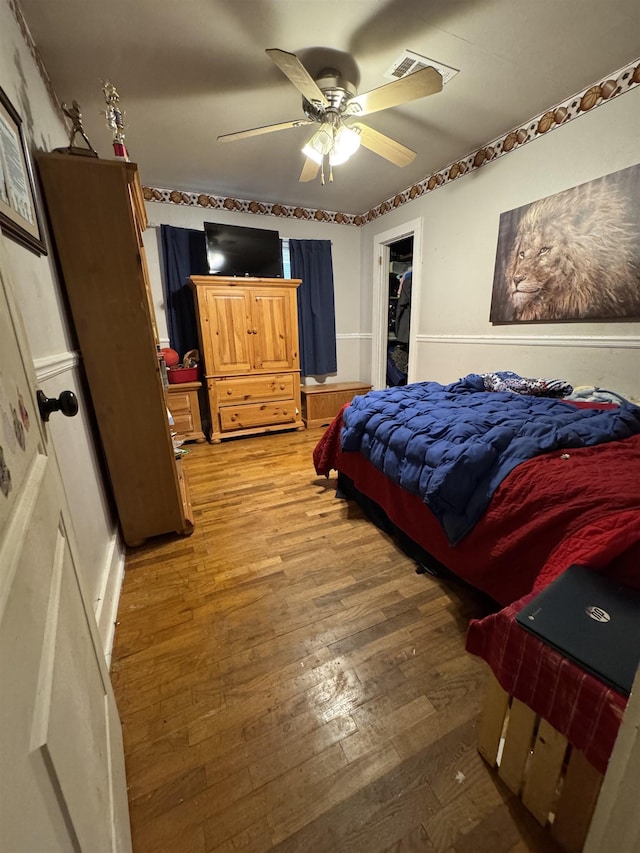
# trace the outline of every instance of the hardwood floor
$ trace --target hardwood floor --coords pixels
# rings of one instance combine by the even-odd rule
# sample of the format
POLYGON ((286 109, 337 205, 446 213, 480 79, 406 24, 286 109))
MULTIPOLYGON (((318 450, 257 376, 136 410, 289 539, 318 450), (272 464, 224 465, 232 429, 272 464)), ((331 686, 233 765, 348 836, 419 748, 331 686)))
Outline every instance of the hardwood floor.
POLYGON ((478 853, 554 852, 550 839, 480 759, 475 748, 475 730, 486 678, 485 665, 463 651, 467 619, 484 611, 481 599, 463 586, 416 574, 414 564, 352 504, 335 498, 335 481, 316 476, 310 455, 323 430, 265 435, 213 445, 192 445, 184 463, 188 470, 196 519, 195 533, 189 538, 163 537, 129 553, 113 652, 112 676, 123 725, 134 853, 220 853, 228 851, 259 851, 478 853))

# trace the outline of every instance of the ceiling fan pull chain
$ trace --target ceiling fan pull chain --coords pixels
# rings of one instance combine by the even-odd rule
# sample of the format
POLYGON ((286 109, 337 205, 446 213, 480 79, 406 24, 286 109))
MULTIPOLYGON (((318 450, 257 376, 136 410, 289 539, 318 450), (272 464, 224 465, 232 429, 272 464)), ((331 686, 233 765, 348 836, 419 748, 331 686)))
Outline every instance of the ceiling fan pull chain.
POLYGON ((321 165, 321 185, 325 186, 324 166, 324 157, 323 157, 321 165))
POLYGON ((336 147, 337 132, 336 123, 332 127, 332 140, 331 153, 328 158, 329 162, 329 183, 333 182, 333 172, 332 155, 335 151, 336 147))

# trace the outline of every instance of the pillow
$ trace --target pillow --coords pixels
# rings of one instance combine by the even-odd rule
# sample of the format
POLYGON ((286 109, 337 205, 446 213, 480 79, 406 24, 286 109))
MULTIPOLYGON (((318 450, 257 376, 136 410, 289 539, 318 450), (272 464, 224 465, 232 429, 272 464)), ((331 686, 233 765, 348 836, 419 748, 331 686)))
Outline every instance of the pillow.
POLYGON ((565 397, 573 392, 573 387, 565 381, 558 379, 532 378, 525 378, 511 371, 498 372, 481 374, 485 389, 489 391, 509 391, 520 394, 547 397, 565 397))
POLYGON ((575 388, 570 396, 574 400, 584 400, 592 402, 609 402, 618 403, 627 401, 627 398, 615 392, 595 386, 579 386, 575 388))

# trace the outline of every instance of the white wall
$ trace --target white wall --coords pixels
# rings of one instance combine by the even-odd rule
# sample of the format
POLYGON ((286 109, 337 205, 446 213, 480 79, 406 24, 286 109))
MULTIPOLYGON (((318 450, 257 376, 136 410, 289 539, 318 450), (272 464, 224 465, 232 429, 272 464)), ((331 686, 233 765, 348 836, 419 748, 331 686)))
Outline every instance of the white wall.
MULTIPOLYGON (((160 224, 203 230, 204 221, 219 222, 278 231, 281 238, 331 240, 334 275, 338 371, 331 381, 347 381, 360 379, 363 371, 368 376, 368 365, 361 367, 360 342, 360 283, 361 279, 360 260, 360 230, 356 227, 253 214, 211 210, 196 207, 150 202, 146 204, 150 226, 144 236, 144 241, 153 289, 160 336, 168 340, 162 290, 160 224)), ((144 184, 144 170, 141 166, 141 177, 144 184)))
MULTIPOLYGON (((421 307, 417 323, 417 378, 449 382, 469 372, 511 369, 526 375, 557 376, 573 383, 598 385, 640 398, 638 362, 640 346, 640 323, 545 323, 492 326, 488 320, 500 213, 640 162, 640 89, 634 89, 511 153, 424 196, 363 227, 362 270, 372 269, 374 236, 402 222, 419 217, 423 219, 421 307)), ((362 301, 364 320, 371 314, 370 296, 363 281, 362 301)))
MULTIPOLYGON (((14 284, 34 362, 39 387, 49 396, 58 396, 61 390, 70 389, 78 396, 81 408, 80 414, 71 420, 55 414, 49 423, 49 434, 59 462, 78 544, 78 558, 85 589, 97 612, 105 649, 109 646, 112 618, 104 601, 113 599, 118 578, 123 566, 123 552, 102 481, 96 446, 87 414, 80 374, 78 356, 74 349, 73 337, 65 317, 61 288, 57 280, 50 238, 46 236, 50 255, 39 257, 0 234, 6 246, 10 267, 8 277, 14 284)), ((48 150, 68 144, 66 129, 51 100, 6 0, 0 0, 0 84, 22 118, 24 135, 29 149, 48 150)))

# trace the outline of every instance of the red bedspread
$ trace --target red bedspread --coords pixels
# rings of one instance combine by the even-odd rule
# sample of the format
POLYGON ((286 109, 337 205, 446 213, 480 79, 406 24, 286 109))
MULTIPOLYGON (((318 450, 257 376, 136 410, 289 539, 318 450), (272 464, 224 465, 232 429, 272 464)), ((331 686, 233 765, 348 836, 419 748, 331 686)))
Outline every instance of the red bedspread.
POLYGON ((640 539, 640 436, 597 446, 547 454, 525 462, 512 471, 497 490, 484 517, 466 537, 454 547, 450 546, 440 524, 418 496, 407 493, 393 483, 358 453, 342 452, 340 446, 341 412, 328 429, 314 451, 314 463, 318 473, 327 475, 331 469, 342 471, 352 479, 359 490, 380 504, 393 522, 454 573, 490 596, 501 605, 511 604, 532 590, 537 582, 548 583, 546 564, 555 550, 565 541, 575 542, 584 539, 593 544, 602 537, 606 540, 616 532, 620 514, 635 511, 640 539))
POLYGON ((640 587, 640 436, 592 447, 551 453, 521 464, 508 476, 496 492, 484 517, 459 544, 451 548, 440 526, 421 499, 402 490, 357 453, 342 453, 340 446, 341 412, 321 439, 313 454, 317 473, 328 475, 332 468, 343 472, 352 479, 359 490, 380 504, 392 521, 450 570, 506 607, 500 612, 470 624, 466 649, 488 661, 502 687, 548 720, 602 772, 605 768, 627 700, 516 625, 515 614, 531 597, 573 562, 608 571, 622 582, 640 587))
POLYGON ((587 759, 601 772, 605 771, 626 703, 626 697, 613 690, 526 631, 515 620, 516 613, 543 587, 572 563, 579 563, 607 573, 634 586, 640 586, 640 508, 602 518, 602 523, 565 540, 555 551, 536 581, 534 591, 496 613, 479 620, 472 620, 468 630, 466 647, 469 652, 483 658, 489 665, 503 688, 543 717, 567 737, 570 743, 584 752, 587 759))

